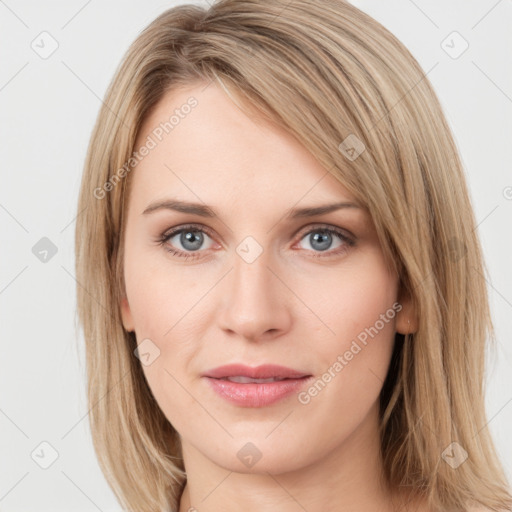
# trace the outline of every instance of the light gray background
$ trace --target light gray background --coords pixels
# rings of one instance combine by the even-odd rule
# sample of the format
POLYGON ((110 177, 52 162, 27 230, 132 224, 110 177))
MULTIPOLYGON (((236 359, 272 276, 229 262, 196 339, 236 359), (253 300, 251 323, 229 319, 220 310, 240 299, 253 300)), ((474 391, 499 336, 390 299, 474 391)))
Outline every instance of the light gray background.
MULTIPOLYGON (((0 311, 2 323, 0 369, 0 511, 116 511, 120 509, 97 464, 90 437, 85 399, 84 361, 81 337, 75 335, 74 223, 79 182, 89 136, 107 86, 125 50, 142 29, 165 9, 182 2, 142 1, 55 0, 47 2, 0 0, 0 56, 1 162, 0 215, 2 234, 0 276, 0 311), (44 264, 31 250, 42 237, 48 237, 59 251, 44 264), (59 43, 56 51, 44 60, 30 46, 42 45, 40 33, 46 31, 59 43), (47 470, 35 463, 50 463, 52 450, 41 442, 49 443, 59 456, 47 470)), ((489 424, 508 474, 512 478, 512 275, 508 267, 512 258, 511 230, 512 210, 512 174, 511 170, 512 106, 511 46, 512 2, 505 0, 456 1, 354 0, 355 4, 389 28, 414 53, 436 89, 456 138, 466 169, 490 276, 488 283, 498 342, 497 352, 489 357, 487 401, 489 424), (457 31, 470 45, 457 59, 463 41, 451 32, 457 31)))

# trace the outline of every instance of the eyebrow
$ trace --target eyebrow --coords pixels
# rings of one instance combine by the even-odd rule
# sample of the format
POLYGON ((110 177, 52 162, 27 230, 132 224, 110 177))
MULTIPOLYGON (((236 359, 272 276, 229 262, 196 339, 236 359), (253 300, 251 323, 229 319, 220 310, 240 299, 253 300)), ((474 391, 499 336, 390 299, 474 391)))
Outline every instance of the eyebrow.
MULTIPOLYGON (((180 201, 171 199, 167 199, 152 203, 144 210, 143 215, 162 210, 169 210, 196 215, 209 218, 214 218, 218 217, 214 210, 210 207, 206 205, 198 203, 180 201)), ((352 202, 340 202, 331 204, 310 207, 298 208, 291 208, 284 217, 291 219, 310 217, 329 213, 337 210, 354 208, 355 209, 363 209, 359 204, 352 202)))

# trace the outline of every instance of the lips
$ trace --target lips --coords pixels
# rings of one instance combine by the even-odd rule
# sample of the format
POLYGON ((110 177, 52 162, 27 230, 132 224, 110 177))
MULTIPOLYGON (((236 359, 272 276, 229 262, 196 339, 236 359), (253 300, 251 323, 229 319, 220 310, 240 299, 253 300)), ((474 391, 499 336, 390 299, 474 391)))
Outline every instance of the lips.
POLYGON ((286 367, 277 365, 269 364, 252 367, 240 364, 230 364, 211 369, 206 372, 201 376, 241 383, 262 382, 271 382, 288 379, 298 379, 311 376, 309 374, 301 371, 286 367))
POLYGON ((304 388, 313 377, 305 372, 277 365, 263 365, 256 367, 251 367, 239 364, 231 364, 209 370, 202 375, 209 387, 221 397, 231 403, 240 407, 262 407, 269 406, 288 397, 304 388))

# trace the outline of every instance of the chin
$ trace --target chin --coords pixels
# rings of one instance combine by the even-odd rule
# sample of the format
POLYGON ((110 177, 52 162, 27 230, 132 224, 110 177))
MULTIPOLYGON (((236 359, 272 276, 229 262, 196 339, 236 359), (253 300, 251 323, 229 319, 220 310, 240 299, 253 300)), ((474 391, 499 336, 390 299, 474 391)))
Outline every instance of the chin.
POLYGON ((300 470, 314 461, 305 458, 304 447, 304 442, 299 446, 295 446, 288 443, 283 448, 283 443, 273 442, 263 439, 261 441, 257 440, 249 440, 245 441, 231 440, 230 446, 223 446, 221 453, 216 453, 209 457, 213 463, 229 471, 244 474, 259 474, 264 475, 268 473, 275 475, 300 470), (298 458, 297 454, 302 452, 302 456, 298 458), (230 452, 235 456, 229 456, 230 452))

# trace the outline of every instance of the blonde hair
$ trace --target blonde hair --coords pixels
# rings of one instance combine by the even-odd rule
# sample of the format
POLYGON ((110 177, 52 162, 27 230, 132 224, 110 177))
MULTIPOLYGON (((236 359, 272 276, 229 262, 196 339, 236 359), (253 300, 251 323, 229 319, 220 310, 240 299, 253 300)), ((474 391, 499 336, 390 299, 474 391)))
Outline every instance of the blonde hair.
POLYGON ((414 335, 396 334, 391 366, 381 394, 381 445, 386 481, 393 488, 404 486, 427 499, 434 510, 466 510, 467 506, 479 505, 496 511, 512 507, 512 498, 489 433, 484 408, 484 355, 487 341, 494 341, 484 276, 484 264, 461 161, 441 107, 423 70, 405 47, 378 22, 343 0, 220 0, 207 9, 189 4, 171 8, 156 18, 133 42, 111 82, 91 137, 80 192, 76 230, 76 263, 78 310, 86 345, 89 415, 93 441, 102 471, 122 505, 137 512, 176 511, 186 479, 179 437, 154 400, 134 351, 137 343, 134 334, 123 330, 119 304, 124 295, 123 264, 123 237, 131 171, 127 168, 141 124, 165 93, 179 87, 212 80, 226 88, 236 100, 292 133, 371 213, 384 253, 400 276, 402 290, 413 299, 419 325, 414 335), (455 469, 443 460, 442 454, 455 441, 469 454, 467 460, 455 469), (345 152, 349 141, 364 149, 356 159, 345 152))

